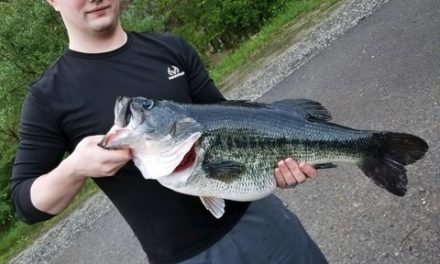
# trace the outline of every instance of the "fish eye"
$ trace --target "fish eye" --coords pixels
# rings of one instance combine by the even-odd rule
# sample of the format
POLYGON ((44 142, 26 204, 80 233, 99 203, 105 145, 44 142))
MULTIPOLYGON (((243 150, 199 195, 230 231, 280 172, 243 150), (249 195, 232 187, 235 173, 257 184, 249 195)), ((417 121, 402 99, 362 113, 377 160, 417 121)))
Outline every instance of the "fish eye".
POLYGON ((147 99, 142 102, 142 107, 147 110, 148 110, 152 109, 154 105, 154 101, 152 100, 147 99))

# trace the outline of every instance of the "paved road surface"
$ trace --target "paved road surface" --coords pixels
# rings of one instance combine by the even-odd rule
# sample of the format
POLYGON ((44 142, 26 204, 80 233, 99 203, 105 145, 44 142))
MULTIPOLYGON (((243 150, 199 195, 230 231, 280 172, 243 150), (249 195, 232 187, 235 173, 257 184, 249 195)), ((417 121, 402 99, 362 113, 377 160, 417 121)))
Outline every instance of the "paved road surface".
POLYGON ((430 150, 425 159, 409 168, 409 192, 404 198, 396 198, 375 186, 355 168, 347 168, 342 175, 340 170, 323 172, 319 181, 291 192, 283 192, 282 196, 293 211, 297 213, 331 262, 336 263, 440 263, 440 111, 440 0, 395 0, 389 2, 325 49, 262 97, 258 101, 272 101, 281 98, 305 97, 321 101, 333 114, 335 121, 356 128, 403 131, 416 134, 426 139, 430 145, 430 150))
MULTIPOLYGON (((440 217, 439 213, 440 195, 440 142, 440 0, 392 0, 327 47, 287 78, 261 97, 258 101, 272 101, 282 98, 304 97, 320 101, 329 108, 337 122, 358 128, 403 131, 416 134, 426 139, 431 148, 425 159, 409 168, 409 191, 405 198, 394 197, 371 183, 358 169, 351 166, 343 166, 339 169, 322 172, 319 180, 307 183, 293 190, 278 192, 288 207, 298 215, 331 263, 440 263, 440 217)), ((34 259, 33 263, 146 263, 146 258, 129 229, 115 210, 109 210, 94 223, 90 223, 66 249, 56 253, 53 259, 34 259)), ((34 252, 35 257, 43 252, 34 252)))

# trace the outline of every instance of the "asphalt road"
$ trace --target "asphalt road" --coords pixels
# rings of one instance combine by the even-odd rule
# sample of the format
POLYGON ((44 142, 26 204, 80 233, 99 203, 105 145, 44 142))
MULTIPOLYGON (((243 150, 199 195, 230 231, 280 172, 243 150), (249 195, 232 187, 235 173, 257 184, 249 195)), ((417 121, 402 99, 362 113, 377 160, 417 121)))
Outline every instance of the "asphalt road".
POLYGON ((408 167, 409 191, 404 198, 394 197, 371 183, 357 168, 351 167, 322 172, 319 180, 298 188, 294 191, 280 193, 291 209, 296 212, 331 262, 338 263, 440 263, 440 153, 440 0, 395 0, 389 2, 342 36, 258 100, 268 102, 283 98, 305 97, 319 101, 329 109, 336 122, 356 128, 401 131, 415 134, 427 140, 430 146, 429 152, 422 161, 408 167))
MULTIPOLYGON (((440 263, 440 142, 440 0, 392 0, 329 45, 258 100, 268 102, 286 98, 308 98, 322 102, 332 113, 335 122, 360 129, 392 130, 416 134, 429 142, 430 149, 425 159, 408 167, 409 189, 405 198, 395 197, 371 183, 356 167, 344 165, 337 169, 322 171, 318 180, 301 185, 292 190, 278 192, 290 209, 296 213, 331 263, 440 263)), ((131 263, 136 264, 147 263, 146 257, 132 233, 115 209, 110 208, 94 222, 87 225, 63 248, 57 251, 58 246, 54 246, 53 258, 37 258, 45 252, 33 252, 32 263, 131 263)), ((44 250, 51 248, 49 243, 44 250)))

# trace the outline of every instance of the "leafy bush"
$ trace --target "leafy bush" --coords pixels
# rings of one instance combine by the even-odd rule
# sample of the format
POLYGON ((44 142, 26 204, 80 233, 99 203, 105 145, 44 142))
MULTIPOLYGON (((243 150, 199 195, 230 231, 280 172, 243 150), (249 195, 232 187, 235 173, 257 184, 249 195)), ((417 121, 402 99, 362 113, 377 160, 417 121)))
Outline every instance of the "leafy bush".
POLYGON ((121 21, 124 26, 124 29, 128 31, 142 31, 159 32, 163 32, 165 28, 165 16, 158 12, 158 1, 133 0, 131 1, 123 1, 122 5, 123 11, 121 17, 121 21))
MULTIPOLYGON (((1 142, 9 142, 16 139, 15 133, 22 101, 29 83, 39 75, 60 53, 65 47, 66 43, 64 29, 57 15, 47 7, 45 1, 37 1, 15 0, 14 1, 0 2, 0 105, 0 138, 1 142)), ((4 151, 0 151, 1 156, 4 151)))
POLYGON ((292 1, 282 0, 262 0, 258 1, 250 0, 163 0, 156 1, 137 0, 131 1, 124 1, 127 6, 123 16, 123 21, 126 28, 139 30, 154 31, 166 31, 175 33, 186 37, 188 41, 194 45, 200 52, 206 55, 229 49, 236 48, 241 42, 257 32, 269 20, 283 10, 286 5, 292 1))
POLYGON ((10 149, 5 153, 0 161, 0 230, 6 230, 9 226, 15 222, 15 217, 11 207, 10 195, 9 188, 10 190, 9 181, 9 177, 13 163, 14 159, 14 154, 16 150, 15 145, 11 145, 10 149))
POLYGON ((15 221, 10 207, 9 186, 9 179, 17 142, 18 142, 17 130, 20 110, 28 84, 34 79, 65 49, 66 41, 66 36, 63 25, 58 16, 44 1, 13 0, 13 1, 0 1, 0 229, 3 230, 15 221))

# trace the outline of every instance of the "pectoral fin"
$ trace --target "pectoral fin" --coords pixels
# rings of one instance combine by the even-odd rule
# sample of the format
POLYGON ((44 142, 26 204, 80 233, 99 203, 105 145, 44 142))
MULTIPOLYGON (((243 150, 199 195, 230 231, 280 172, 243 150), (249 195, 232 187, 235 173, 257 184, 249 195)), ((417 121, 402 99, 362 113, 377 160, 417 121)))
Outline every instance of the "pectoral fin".
POLYGON ((245 170, 245 165, 241 163, 233 161, 227 160, 222 160, 218 161, 208 161, 203 163, 202 165, 202 169, 206 172, 208 177, 213 178, 224 181, 228 181, 242 174, 245 170))
POLYGON ((225 203, 223 199, 215 197, 201 196, 200 197, 200 198, 202 202, 206 209, 210 211, 212 215, 218 219, 222 217, 225 211, 224 209, 225 207, 225 203))

